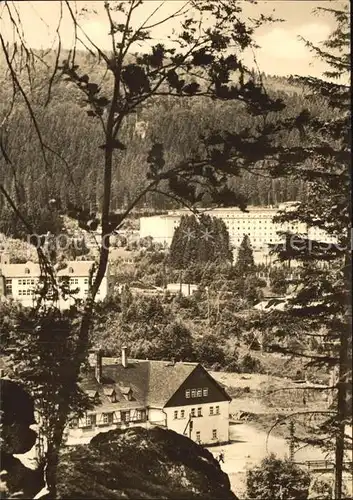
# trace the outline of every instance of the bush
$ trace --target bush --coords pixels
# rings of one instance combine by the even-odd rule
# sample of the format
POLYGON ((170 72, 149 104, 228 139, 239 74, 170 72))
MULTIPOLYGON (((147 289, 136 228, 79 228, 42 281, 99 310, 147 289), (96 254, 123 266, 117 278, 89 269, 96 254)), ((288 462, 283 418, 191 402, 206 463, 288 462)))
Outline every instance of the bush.
POLYGON ((240 367, 242 372, 247 373, 261 373, 262 371, 262 367, 261 362, 257 359, 248 354, 246 354, 242 359, 240 363, 240 367))
POLYGON ((239 365, 237 360, 232 360, 225 366, 224 371, 228 372, 239 373, 240 369, 239 370, 239 365))
POLYGON ((209 334, 197 339, 194 343, 194 350, 196 359, 201 363, 207 366, 211 366, 215 364, 219 364, 221 368, 225 366, 225 354, 223 350, 219 345, 218 338, 211 334, 209 334))
POLYGON ((262 461, 260 465, 255 467, 247 472, 246 485, 247 483, 247 498, 259 500, 303 500, 308 498, 309 488, 311 480, 310 474, 297 466, 288 459, 283 460, 277 458, 273 453, 262 461))

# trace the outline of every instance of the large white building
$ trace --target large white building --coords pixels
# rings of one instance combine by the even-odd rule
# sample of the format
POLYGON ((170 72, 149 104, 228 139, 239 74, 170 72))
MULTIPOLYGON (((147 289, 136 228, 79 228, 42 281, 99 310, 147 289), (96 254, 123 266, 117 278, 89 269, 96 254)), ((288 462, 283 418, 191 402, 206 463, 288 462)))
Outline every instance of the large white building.
MULTIPOLYGON (((273 222, 274 217, 280 211, 285 209, 290 210, 292 204, 286 203, 276 207, 269 207, 249 206, 246 213, 236 207, 220 208, 211 209, 204 212, 214 217, 217 217, 223 220, 228 230, 230 237, 230 241, 235 250, 239 247, 244 235, 248 235, 254 252, 254 258, 257 263, 269 261, 269 246, 273 244, 279 244, 282 240, 280 232, 289 232, 306 235, 309 238, 331 243, 333 240, 321 230, 317 228, 308 228, 306 224, 289 223, 281 224, 273 222)), ((170 211, 164 215, 145 217, 140 217, 140 238, 151 236, 157 242, 169 247, 172 241, 175 229, 179 226, 182 215, 190 215, 191 213, 187 208, 174 211, 170 211)))
POLYGON ((124 429, 135 426, 149 427, 154 426, 161 426, 187 436, 197 442, 204 444, 224 443, 229 441, 229 407, 231 398, 225 391, 199 363, 192 363, 128 359, 126 349, 123 346, 121 358, 102 358, 99 352, 90 353, 90 370, 82 379, 81 388, 96 405, 81 418, 72 418, 70 426, 67 430, 67 444, 77 444, 87 442, 96 434, 118 428, 124 429))
MULTIPOLYGON (((40 284, 41 272, 39 264, 34 262, 20 263, 11 263, 7 255, 3 253, 0 257, 0 299, 12 299, 19 302, 26 307, 33 307, 36 300, 38 288, 40 284)), ((91 269, 94 261, 68 261, 64 267, 56 272, 57 281, 67 281, 71 294, 65 298, 61 297, 58 305, 60 309, 66 309, 75 303, 75 299, 85 299, 88 293, 89 275, 91 269)), ((109 267, 105 275, 97 293, 96 300, 102 300, 109 294, 109 267)))

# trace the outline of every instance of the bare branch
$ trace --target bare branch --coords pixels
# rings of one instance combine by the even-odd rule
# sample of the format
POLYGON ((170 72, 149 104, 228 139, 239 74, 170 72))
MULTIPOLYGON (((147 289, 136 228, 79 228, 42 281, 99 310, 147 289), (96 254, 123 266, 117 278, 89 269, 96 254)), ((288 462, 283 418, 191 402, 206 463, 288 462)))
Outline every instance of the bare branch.
POLYGON ((58 47, 56 53, 56 57, 53 71, 49 80, 47 98, 44 107, 47 107, 51 99, 51 93, 53 82, 58 70, 60 56, 61 54, 61 40, 60 29, 63 16, 63 10, 62 1, 60 1, 60 9, 59 20, 56 28, 56 32, 58 39, 58 47))
POLYGON ((267 434, 266 441, 266 447, 267 453, 269 452, 268 447, 268 441, 271 433, 277 425, 293 417, 293 416, 319 414, 323 415, 327 414, 334 415, 337 413, 334 411, 327 410, 317 411, 311 411, 307 410, 309 411, 304 411, 294 412, 276 420, 276 422, 272 425, 267 434))

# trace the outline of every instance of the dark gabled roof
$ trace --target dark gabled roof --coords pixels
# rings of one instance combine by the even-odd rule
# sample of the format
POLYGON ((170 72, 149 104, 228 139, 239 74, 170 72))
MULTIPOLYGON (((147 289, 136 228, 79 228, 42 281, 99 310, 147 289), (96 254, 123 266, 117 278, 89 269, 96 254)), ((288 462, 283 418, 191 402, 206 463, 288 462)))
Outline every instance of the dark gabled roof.
POLYGON ((101 383, 98 383, 95 377, 95 369, 91 368, 85 376, 80 385, 84 392, 95 390, 99 393, 100 406, 111 406, 112 404, 109 396, 115 391, 117 403, 113 404, 115 409, 119 409, 119 403, 122 408, 129 408, 144 407, 146 404, 146 399, 148 383, 148 362, 141 361, 140 363, 136 363, 130 362, 128 367, 124 368, 121 364, 116 363, 109 365, 103 363, 102 370, 102 378, 101 383), (126 386, 130 388, 132 392, 131 402, 125 398, 124 394, 126 386))
POLYGON ((100 405, 110 409, 152 407, 164 407, 171 398, 197 367, 200 367, 221 390, 226 398, 230 399, 224 390, 208 373, 199 363, 185 363, 181 362, 173 363, 165 361, 145 360, 138 360, 130 359, 126 368, 121 365, 119 358, 102 358, 102 379, 100 385, 95 378, 93 367, 86 375, 80 385, 85 392, 92 391, 97 391, 99 395, 100 405), (115 390, 117 402, 113 406, 109 397, 115 390), (125 396, 131 391, 132 395, 131 400, 127 400, 125 396))
POLYGON ((150 361, 149 385, 148 398, 148 406, 164 406, 167 402, 195 369, 199 365, 196 363, 186 363, 178 362, 174 364, 163 361, 150 361))

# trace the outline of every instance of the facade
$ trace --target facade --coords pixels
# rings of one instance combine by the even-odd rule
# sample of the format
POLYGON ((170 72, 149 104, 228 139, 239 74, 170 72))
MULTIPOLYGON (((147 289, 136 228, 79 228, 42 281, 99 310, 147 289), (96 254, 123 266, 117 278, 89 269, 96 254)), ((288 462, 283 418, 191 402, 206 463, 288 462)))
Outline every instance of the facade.
POLYGON ((67 432, 67 444, 76 444, 89 441, 96 434, 116 428, 124 429, 135 426, 142 426, 148 428, 152 426, 162 426, 184 435, 202 444, 214 444, 229 441, 229 405, 231 398, 200 364, 192 363, 143 360, 128 360, 125 347, 120 358, 101 358, 100 352, 90 354, 90 372, 84 376, 81 387, 92 400, 94 407, 82 418, 78 419, 74 417, 67 432))
MULTIPOLYGON (((318 228, 309 228, 304 224, 294 224, 292 223, 280 224, 273 222, 273 218, 281 210, 290 210, 291 203, 283 204, 278 207, 267 207, 249 206, 246 213, 235 207, 210 209, 205 212, 212 216, 217 217, 223 220, 228 230, 230 237, 230 241, 235 250, 239 247, 244 235, 248 235, 254 252, 254 257, 255 263, 271 264, 271 259, 269 255, 269 246, 280 243, 283 239, 279 233, 287 231, 293 233, 306 235, 309 238, 330 243, 334 240, 318 228)), ((180 224, 181 216, 191 214, 187 209, 182 209, 175 211, 171 211, 164 215, 140 218, 140 238, 151 236, 155 241, 167 246, 170 246, 176 228, 180 224)))
MULTIPOLYGON (((6 255, 0 256, 0 291, 4 292, 0 297, 2 298, 15 300, 19 302, 25 307, 32 307, 36 299, 38 286, 40 285, 41 271, 38 263, 30 262, 23 264, 15 264, 11 263, 6 255)), ((72 295, 66 298, 61 298, 58 305, 60 309, 65 309, 73 305, 76 299, 83 299, 87 296, 88 290, 88 283, 90 270, 95 262, 91 261, 70 261, 66 263, 66 267, 57 271, 56 274, 59 281, 67 280, 72 295)), ((95 300, 102 300, 109 294, 109 268, 103 279, 95 300)))

